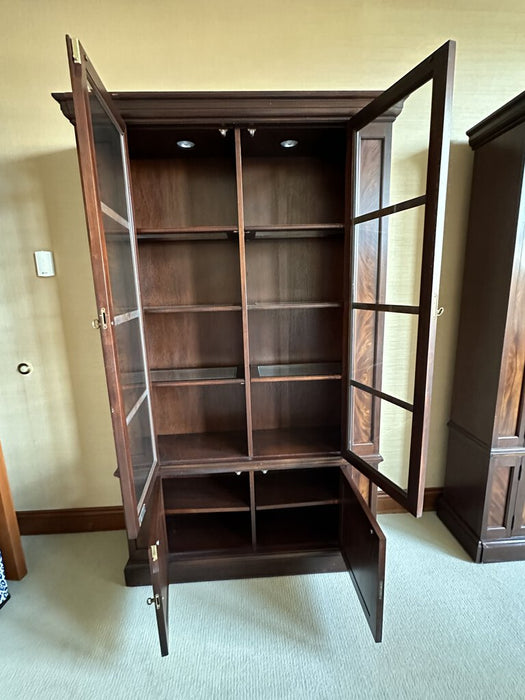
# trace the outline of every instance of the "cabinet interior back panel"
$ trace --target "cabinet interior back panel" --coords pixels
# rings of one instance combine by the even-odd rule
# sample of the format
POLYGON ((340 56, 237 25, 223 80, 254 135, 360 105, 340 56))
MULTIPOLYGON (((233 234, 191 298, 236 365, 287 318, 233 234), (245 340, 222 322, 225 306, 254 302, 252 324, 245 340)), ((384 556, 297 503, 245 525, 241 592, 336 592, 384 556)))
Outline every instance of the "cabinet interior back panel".
POLYGON ((244 204, 246 227, 261 225, 282 225, 328 223, 344 223, 344 169, 340 163, 325 162, 321 159, 308 157, 272 158, 248 157, 243 160, 244 204))
POLYGON ((241 312, 236 310, 229 312, 173 313, 160 313, 146 314, 145 322, 149 363, 151 369, 193 368, 200 367, 224 367, 242 364, 243 360, 241 312))
POLYGON ((227 431, 242 431, 246 429, 244 387, 240 385, 213 385, 211 386, 193 386, 155 387, 153 393, 153 406, 154 422, 158 435, 196 433, 211 433, 227 431))
POLYGON ((238 244, 233 241, 200 241, 157 242, 151 243, 141 242, 139 249, 140 276, 143 305, 147 306, 210 304, 241 304, 238 244))
POLYGON ((342 323, 342 313, 340 308, 312 308, 308 309, 287 309, 255 310, 249 311, 249 328, 251 364, 283 364, 329 362, 340 362, 342 353, 341 343, 342 323))
POLYGON ((267 383, 260 383, 252 385, 252 417, 254 430, 266 430, 278 428, 328 426, 339 426, 341 418, 341 382, 337 380, 330 381, 267 383))
POLYGON ((180 228, 196 226, 222 226, 235 227, 237 223, 237 212, 235 162, 233 158, 204 158, 147 159, 131 161, 132 188, 137 228, 142 229, 171 228, 180 228))
POLYGON ((344 242, 342 236, 331 238, 255 240, 246 244, 248 302, 253 303, 279 300, 296 302, 307 301, 326 301, 343 302, 343 264, 344 242))

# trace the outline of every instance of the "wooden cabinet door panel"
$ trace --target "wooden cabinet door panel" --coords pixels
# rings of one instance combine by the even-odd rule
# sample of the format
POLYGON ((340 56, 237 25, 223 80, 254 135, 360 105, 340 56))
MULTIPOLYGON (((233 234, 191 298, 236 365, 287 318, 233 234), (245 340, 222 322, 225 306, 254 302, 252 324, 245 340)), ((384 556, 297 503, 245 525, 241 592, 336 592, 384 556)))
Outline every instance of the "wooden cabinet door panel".
POLYGON ((512 528, 517 486, 521 461, 519 456, 512 455, 499 455, 492 458, 490 468, 487 490, 487 497, 483 527, 483 539, 500 539, 510 537, 512 528))
MULTIPOLYGON (((429 420, 436 327, 448 160, 452 83, 455 49, 455 42, 448 42, 350 119, 347 169, 350 185, 346 218, 347 232, 344 317, 345 329, 344 370, 345 399, 343 405, 343 453, 348 462, 416 516, 422 513, 429 430, 429 420), (387 199, 384 192, 375 210, 361 200, 361 185, 366 129, 379 121, 388 109, 408 98, 427 85, 431 85, 426 170, 418 195, 403 199, 397 192, 387 199), (389 270, 383 258, 407 220, 415 228, 405 250, 398 242, 400 262, 410 258, 413 264, 414 290, 407 293, 402 264, 397 266, 398 293, 388 279, 389 270), (362 241, 378 240, 376 247, 377 283, 363 297, 359 283, 362 241), (378 436, 378 454, 367 455, 354 448, 354 437, 361 434, 378 436), (396 382, 389 381, 398 364, 404 383, 399 392, 395 391, 396 382), (395 445, 395 449, 385 455, 388 445, 395 445)), ((400 159, 398 165, 404 169, 407 159, 400 159)), ((403 180, 404 171, 395 177, 398 183, 403 180)))
POLYGON ((154 606, 155 610, 162 656, 168 655, 169 611, 168 548, 168 542, 161 480, 157 479, 155 484, 151 507, 152 509, 149 522, 148 547, 148 555, 153 593, 152 598, 148 599, 148 603, 154 606))
POLYGON ((375 641, 380 642, 382 637, 383 605, 386 539, 372 513, 353 482, 349 469, 343 468, 341 472, 340 538, 341 552, 375 641))
POLYGON ((125 126, 80 42, 66 37, 74 103, 76 137, 98 312, 98 318, 95 324, 100 330, 127 530, 130 538, 136 538, 145 512, 157 465, 156 448, 153 434, 149 379, 145 355, 144 331, 139 288, 136 240, 129 180, 129 164, 125 126))

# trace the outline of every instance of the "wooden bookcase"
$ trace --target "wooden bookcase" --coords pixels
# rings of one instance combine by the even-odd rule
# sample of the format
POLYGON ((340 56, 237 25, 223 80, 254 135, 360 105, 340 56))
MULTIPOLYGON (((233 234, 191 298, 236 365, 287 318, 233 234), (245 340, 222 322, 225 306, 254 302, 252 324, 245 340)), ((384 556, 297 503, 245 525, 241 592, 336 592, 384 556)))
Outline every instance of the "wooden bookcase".
POLYGON ((381 639, 385 541, 374 515, 376 484, 415 514, 421 513, 435 326, 433 301, 437 294, 447 158, 447 132, 454 45, 449 42, 384 93, 107 93, 81 45, 67 38, 73 93, 54 94, 64 113, 75 124, 99 315, 96 324, 101 332, 130 551, 125 573, 128 585, 153 584, 162 653, 167 653, 168 582, 349 570, 376 641, 381 639), (418 197, 390 199, 392 128, 406 97, 429 81, 433 87, 428 165, 418 197), (387 294, 388 259, 395 247, 394 225, 399 212, 420 212, 425 223, 418 232, 417 297, 413 304, 393 302, 387 294), (382 430, 398 411, 409 427, 403 477, 391 472, 382 430), (382 372, 392 369, 391 354, 411 371, 413 391, 406 397, 389 392, 382 372), (402 333, 392 347, 392 334, 412 320, 414 352, 408 358, 402 333))
POLYGON ((457 353, 444 493, 438 505, 438 514, 476 562, 489 562, 525 559, 525 331, 524 314, 525 280, 525 92, 467 131, 474 154, 473 177, 457 353))

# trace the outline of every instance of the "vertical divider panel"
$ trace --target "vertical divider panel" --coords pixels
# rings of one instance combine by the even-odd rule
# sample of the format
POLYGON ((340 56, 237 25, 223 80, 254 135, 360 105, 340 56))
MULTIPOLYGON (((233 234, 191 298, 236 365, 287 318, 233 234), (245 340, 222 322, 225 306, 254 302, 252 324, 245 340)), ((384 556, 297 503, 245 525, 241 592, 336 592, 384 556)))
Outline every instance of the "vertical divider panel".
POLYGON ((251 385, 248 316, 247 295, 247 276, 245 242, 244 208, 243 193, 243 178, 240 128, 235 128, 235 135, 236 182, 237 192, 238 224, 240 267, 241 301, 242 315, 243 348, 244 368, 247 436, 248 456, 253 458, 253 435, 251 401, 251 385))
POLYGON ((252 546, 254 549, 257 543, 256 524, 256 508, 255 491, 254 472, 250 470, 249 475, 250 501, 251 526, 252 546))

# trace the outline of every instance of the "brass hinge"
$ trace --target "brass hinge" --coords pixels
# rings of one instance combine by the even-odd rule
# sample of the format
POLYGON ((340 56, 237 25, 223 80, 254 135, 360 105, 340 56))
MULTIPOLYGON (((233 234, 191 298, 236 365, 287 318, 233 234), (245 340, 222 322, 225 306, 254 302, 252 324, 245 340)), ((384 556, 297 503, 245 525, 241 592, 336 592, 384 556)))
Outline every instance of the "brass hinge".
POLYGON ((98 317, 92 320, 92 324, 91 324, 94 329, 98 329, 107 330, 108 326, 106 310, 103 306, 99 312, 98 317))
POLYGON ((79 64, 81 63, 81 59, 80 44, 79 39, 75 37, 72 37, 71 40, 72 50, 72 54, 73 62, 79 64))
POLYGON ((153 562, 156 562, 158 559, 158 547, 160 543, 158 540, 156 543, 150 546, 151 556, 153 562))

